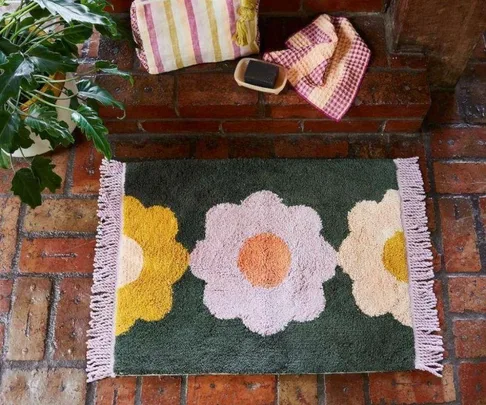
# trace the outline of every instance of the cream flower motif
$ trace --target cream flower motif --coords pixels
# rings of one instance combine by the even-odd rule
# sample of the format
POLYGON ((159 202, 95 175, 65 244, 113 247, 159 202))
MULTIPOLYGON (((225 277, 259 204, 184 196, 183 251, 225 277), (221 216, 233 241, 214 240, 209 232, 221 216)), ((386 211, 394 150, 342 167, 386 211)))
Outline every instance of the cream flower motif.
POLYGON ((277 195, 269 191, 261 191, 252 194, 240 204, 220 204, 210 209, 206 215, 206 230, 205 239, 198 242, 190 257, 190 266, 193 274, 206 282, 204 294, 204 304, 214 316, 220 319, 240 318, 248 329, 261 335, 271 335, 284 330, 290 321, 304 322, 316 319, 325 308, 323 282, 333 277, 337 263, 336 251, 321 237, 322 223, 316 211, 306 206, 286 206, 277 195))
POLYGON ((395 190, 388 190, 380 203, 369 201, 364 201, 357 203, 348 215, 350 234, 343 242, 338 252, 338 263, 353 281, 353 294, 357 304, 363 313, 372 317, 390 313, 401 323, 408 326, 412 326, 409 294, 408 271, 404 233, 401 220, 401 205, 399 192, 395 190))

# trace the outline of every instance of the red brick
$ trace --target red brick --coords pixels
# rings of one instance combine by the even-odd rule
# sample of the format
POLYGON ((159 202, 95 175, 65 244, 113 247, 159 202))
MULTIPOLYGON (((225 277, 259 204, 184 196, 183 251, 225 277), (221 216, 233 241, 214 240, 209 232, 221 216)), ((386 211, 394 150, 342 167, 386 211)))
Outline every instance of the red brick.
POLYGON ((137 133, 142 132, 139 126, 137 121, 130 121, 125 119, 121 120, 116 119, 111 121, 105 120, 104 123, 105 126, 108 130, 110 135, 113 134, 118 134, 137 133))
POLYGON ((224 159, 229 157, 229 143, 227 137, 202 137, 197 140, 196 144, 195 157, 198 159, 224 159))
MULTIPOLYGON (((118 100, 124 103, 126 107, 126 118, 133 118, 145 119, 156 118, 172 118, 176 116, 174 106, 174 80, 173 76, 167 75, 134 75, 134 84, 133 86, 126 80, 120 77, 108 76, 98 76, 97 83, 107 90, 118 100)), ((120 117, 124 114, 119 110, 110 108, 102 108, 99 113, 104 117, 111 118, 120 117)))
POLYGON ((73 171, 73 182, 71 192, 75 194, 97 194, 99 189, 99 182, 100 174, 99 169, 102 159, 102 155, 98 152, 96 150, 94 146, 91 142, 84 142, 76 145, 75 157, 73 171))
POLYGON ((210 133, 219 132, 220 125, 219 121, 198 121, 178 120, 173 121, 145 121, 140 124, 144 131, 151 133, 189 133, 193 134, 196 133, 210 133))
POLYGON ((445 194, 449 193, 453 194, 470 193, 486 193, 486 181, 483 180, 486 178, 486 163, 477 163, 473 162, 465 163, 452 163, 434 162, 434 168, 436 184, 436 192, 445 194))
POLYGON ((467 358, 486 357, 486 320, 455 320, 454 324, 455 350, 458 357, 467 358))
POLYGON ((7 314, 10 308, 11 294, 12 293, 13 281, 11 280, 0 280, 0 315, 2 315, 7 314))
POLYGON ((476 127, 477 128, 472 127, 468 128, 442 128, 433 130, 432 133, 431 151, 434 158, 452 158, 475 157, 486 157, 486 128, 476 127))
POLYGON ((309 11, 314 12, 332 12, 336 11, 357 12, 364 12, 381 11, 383 6, 382 0, 304 0, 304 8, 309 11))
POLYGON ((343 374, 341 375, 326 375, 325 378, 326 402, 327 405, 365 405, 364 392, 364 381, 362 375, 354 374, 343 374))
POLYGON ((317 375, 282 375, 278 377, 279 379, 279 405, 318 405, 317 375))
POLYGON ((235 376, 227 375, 208 376, 190 376, 188 380, 187 405, 209 405, 222 404, 255 405, 273 405, 275 402, 276 380, 276 376, 252 375, 235 376))
POLYGON ((301 0, 288 0, 284 1, 278 0, 261 0, 259 7, 259 11, 264 13, 267 12, 275 13, 280 12, 295 12, 299 11, 301 4, 301 0))
POLYGON ((456 399, 452 366, 447 364, 444 368, 443 374, 443 378, 438 378, 427 372, 420 371, 388 373, 374 373, 369 375, 369 386, 371 403, 380 405, 433 403, 438 404, 453 401, 456 399))
POLYGON ((291 133, 297 133, 301 132, 301 126, 299 121, 279 120, 252 120, 250 121, 227 121, 222 123, 223 132, 228 133, 266 133, 270 134, 291 133))
POLYGON ((270 158, 274 156, 274 146, 273 139, 265 137, 252 137, 237 137, 230 139, 229 150, 230 157, 235 158, 270 158))
POLYGON ((113 6, 113 8, 109 7, 108 10, 109 12, 120 13, 124 13, 129 11, 130 9, 131 4, 133 0, 110 0, 110 2, 113 6))
POLYGON ((427 66, 427 58, 422 54, 391 54, 389 58, 390 60, 390 66, 393 68, 403 68, 412 69, 425 70, 427 66))
POLYGON ((478 272, 481 268, 480 258, 477 246, 477 240, 475 230, 475 226, 471 202, 466 199, 440 199, 439 204, 441 217, 442 227, 445 263, 446 272, 478 272))
POLYGON ((348 153, 349 145, 346 140, 334 139, 329 139, 329 137, 322 137, 315 135, 316 136, 292 137, 279 138, 275 140, 275 153, 277 157, 292 158, 300 157, 311 158, 325 158, 346 157, 348 153))
POLYGON ((10 272, 12 269, 12 261, 15 254, 17 238, 17 225, 20 207, 20 202, 17 198, 12 197, 8 198, 0 198, 0 273, 10 272))
POLYGON ((60 273, 69 272, 92 273, 93 269, 93 264, 95 240, 76 239, 72 238, 64 239, 41 238, 39 239, 24 239, 22 244, 19 271, 26 273, 60 273))
POLYGON ((141 405, 175 405, 180 403, 181 385, 181 377, 160 377, 152 376, 150 377, 143 377, 141 389, 141 405))
POLYGON ((95 232, 97 227, 97 200, 75 199, 59 199, 57 200, 45 200, 41 206, 34 209, 28 209, 24 223, 24 229, 29 232, 42 231, 90 232, 95 232))
MULTIPOLYGON (((430 107, 430 96, 426 79, 424 72, 384 71, 369 71, 364 78, 357 96, 346 117, 353 117, 378 118, 382 117, 391 118, 404 118, 413 117, 422 118, 430 107)), ((295 91, 290 88, 278 95, 264 95, 267 116, 274 118, 322 118, 326 116, 299 96, 295 91)))
POLYGON ((432 198, 427 198, 426 201, 426 209, 428 221, 428 225, 430 232, 434 232, 436 230, 435 213, 434 202, 432 198))
POLYGON ((421 119, 417 120, 391 120, 387 121, 384 128, 384 132, 392 133, 397 132, 407 132, 411 133, 420 132, 422 124, 422 120, 421 119))
POLYGON ((459 365, 460 390, 462 397, 462 405, 486 405, 486 363, 483 362, 474 364, 468 363, 463 363, 459 365))
POLYGON ((5 336, 5 324, 1 323, 0 324, 0 353, 4 352, 3 351, 4 342, 5 336))
POLYGON ((486 313, 486 277, 455 277, 448 280, 449 304, 450 311, 459 313, 472 312, 486 313))
POLYGON ((373 133, 378 132, 382 124, 382 121, 340 121, 340 122, 324 120, 306 120, 304 123, 304 133, 315 133, 332 132, 341 133, 339 132, 348 133, 373 133))
POLYGON ((67 405, 84 405, 86 400, 86 375, 83 370, 64 368, 58 368, 49 370, 43 369, 24 370, 18 369, 5 369, 3 372, 0 390, 0 403, 7 405, 67 405))
POLYGON ((432 99, 431 107, 427 115, 427 120, 431 123, 443 124, 450 123, 456 123, 462 121, 458 108, 458 103, 454 92, 448 92, 440 91, 431 93, 431 101, 432 99))
MULTIPOLYGON (((100 38, 99 44, 98 53, 95 57, 99 59, 106 60, 117 65, 118 69, 126 71, 132 70, 135 56, 134 49, 128 40, 113 40, 104 36, 100 38)), ((123 21, 127 23, 129 21, 123 21)))
POLYGON ((49 298, 51 287, 51 280, 35 278, 20 278, 15 281, 14 292, 15 299, 12 304, 11 317, 9 328, 9 346, 7 356, 8 360, 42 360, 44 357, 44 349, 47 330, 49 298))
POLYGON ((368 137, 359 136, 350 137, 349 144, 349 157, 356 158, 385 158, 387 155, 387 137, 382 136, 368 137))
MULTIPOLYGON (((68 163, 70 152, 69 154, 69 149, 60 148, 53 152, 46 154, 45 157, 50 158, 55 166, 54 171, 57 174, 63 179, 60 186, 54 193, 58 194, 62 193, 64 189, 68 163)), ((43 190, 43 194, 53 194, 47 189, 43 190)))
POLYGON ((486 67, 486 63, 472 63, 468 65, 457 84, 456 90, 459 103, 459 108, 462 116, 467 123, 475 125, 482 125, 486 124, 486 67))
POLYGON ((83 47, 83 51, 86 52, 86 56, 89 58, 97 58, 99 50, 101 34, 97 31, 95 29, 91 37, 89 38, 87 46, 86 47, 86 42, 83 47))
POLYGON ((86 356, 86 336, 89 325, 90 317, 90 311, 91 279, 83 279, 69 278, 61 281, 60 286, 60 296, 56 314, 55 347, 54 358, 57 360, 84 360, 86 356))
MULTIPOLYGON (((350 20, 356 30, 370 49, 371 53, 370 66, 375 66, 384 67, 388 66, 388 54, 386 40, 384 20, 382 16, 378 14, 372 15, 368 14, 366 15, 351 17, 350 20)), ((354 1, 353 4, 355 5, 360 3, 360 1, 354 1)), ((320 0, 312 0, 316 2, 320 0)), ((368 5, 371 2, 367 1, 368 5)), ((363 4, 366 1, 362 1, 363 4)))
POLYGON ((135 405, 136 377, 119 377, 117 378, 110 378, 101 380, 97 385, 95 405, 135 405))
MULTIPOLYGON (((434 284, 433 289, 434 289, 434 293, 437 299, 437 309, 439 321, 440 329, 439 335, 446 336, 448 328, 447 327, 443 295, 443 286, 442 281, 438 280, 434 280, 434 284)), ((447 348, 448 347, 444 347, 445 351, 444 352, 444 358, 448 358, 449 354, 447 348)))
POLYGON ((247 117, 256 116, 258 109, 257 105, 258 99, 258 93, 242 87, 237 86, 232 73, 203 73, 201 74, 188 74, 180 75, 178 81, 178 109, 182 117, 213 118, 236 117, 247 117))
POLYGON ((477 60, 486 60, 486 32, 485 32, 481 34, 473 53, 473 58, 477 60))
POLYGON ((183 139, 172 139, 168 138, 155 141, 149 141, 145 140, 137 141, 120 141, 115 144, 115 153, 117 158, 161 159, 174 158, 185 158, 190 157, 192 148, 190 141, 183 139))

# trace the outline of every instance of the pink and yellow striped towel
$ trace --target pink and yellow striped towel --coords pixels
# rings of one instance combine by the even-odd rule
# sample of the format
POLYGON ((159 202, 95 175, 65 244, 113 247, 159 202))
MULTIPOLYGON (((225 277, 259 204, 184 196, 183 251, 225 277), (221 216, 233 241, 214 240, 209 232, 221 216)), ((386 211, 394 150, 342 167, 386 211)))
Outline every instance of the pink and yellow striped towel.
POLYGON ((282 65, 288 69, 288 79, 297 92, 301 96, 332 119, 339 121, 346 113, 350 107, 356 95, 370 58, 370 51, 351 24, 346 18, 321 15, 311 24, 288 39, 286 45, 288 49, 264 54, 264 60, 282 65))
POLYGON ((150 74, 156 74, 171 71, 196 64, 216 62, 233 59, 259 52, 259 35, 257 26, 258 14, 258 0, 135 0, 131 7, 131 18, 133 34, 138 47, 137 52, 143 66, 150 74))

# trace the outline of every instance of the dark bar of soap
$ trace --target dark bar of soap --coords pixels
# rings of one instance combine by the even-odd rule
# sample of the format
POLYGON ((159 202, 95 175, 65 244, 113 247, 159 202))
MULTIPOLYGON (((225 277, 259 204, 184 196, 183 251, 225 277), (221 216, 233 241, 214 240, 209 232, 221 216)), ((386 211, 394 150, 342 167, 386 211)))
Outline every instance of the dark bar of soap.
POLYGON ((266 88, 274 88, 279 72, 278 66, 258 61, 253 61, 253 60, 249 62, 245 75, 244 79, 246 83, 266 88))

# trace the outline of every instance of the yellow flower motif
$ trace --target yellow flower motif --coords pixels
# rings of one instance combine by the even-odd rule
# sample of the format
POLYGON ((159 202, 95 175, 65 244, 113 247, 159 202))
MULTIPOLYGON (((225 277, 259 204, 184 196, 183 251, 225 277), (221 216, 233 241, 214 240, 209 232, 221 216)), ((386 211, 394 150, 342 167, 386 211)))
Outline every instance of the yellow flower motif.
POLYGON ((134 197, 126 196, 123 201, 123 234, 121 246, 121 264, 118 279, 115 334, 119 335, 128 331, 139 318, 145 321, 156 321, 160 320, 169 313, 172 307, 172 285, 181 278, 188 266, 189 260, 189 255, 186 249, 174 239, 178 232, 178 224, 174 213, 168 208, 157 206, 146 208, 134 197))
POLYGON ((348 214, 348 221, 350 233, 341 245, 338 255, 338 261, 344 272, 348 274, 353 281, 353 293, 357 305, 365 315, 374 317, 390 313, 401 323, 408 326, 412 326, 412 319, 410 307, 407 256, 406 258, 406 242, 401 219, 401 205, 399 192, 395 190, 388 190, 380 202, 370 201, 362 201, 356 204, 348 214))

